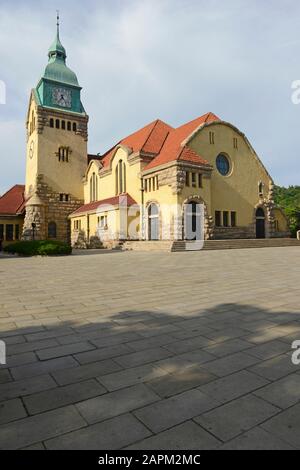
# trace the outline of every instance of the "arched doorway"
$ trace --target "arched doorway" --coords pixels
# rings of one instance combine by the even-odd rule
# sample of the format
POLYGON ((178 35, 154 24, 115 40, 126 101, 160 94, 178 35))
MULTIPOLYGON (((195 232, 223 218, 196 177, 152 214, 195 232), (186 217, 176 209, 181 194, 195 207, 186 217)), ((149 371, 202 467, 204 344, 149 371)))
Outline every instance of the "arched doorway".
POLYGON ((259 207, 256 211, 256 238, 261 239, 265 238, 265 213, 263 209, 264 208, 259 207))
POLYGON ((158 240, 159 238, 159 211, 158 207, 155 203, 151 203, 148 208, 148 239, 151 240, 158 240))
POLYGON ((204 207, 203 203, 200 203, 195 201, 191 201, 184 204, 184 240, 203 240, 204 236, 204 207))

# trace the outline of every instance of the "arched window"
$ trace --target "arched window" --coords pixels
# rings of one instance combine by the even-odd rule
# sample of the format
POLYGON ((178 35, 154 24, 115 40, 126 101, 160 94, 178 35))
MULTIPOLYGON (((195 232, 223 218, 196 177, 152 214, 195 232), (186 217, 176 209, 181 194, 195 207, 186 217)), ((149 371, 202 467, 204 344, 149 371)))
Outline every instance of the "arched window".
POLYGON ((59 119, 56 119, 56 128, 59 129, 60 127, 60 123, 59 119))
POLYGON ((52 221, 48 223, 48 238, 56 238, 57 236, 57 230, 56 223, 52 221))
POLYGON ((61 127, 64 131, 65 129, 65 122, 63 119, 61 122, 61 127))
POLYGON ((258 187, 259 191, 259 195, 262 196, 263 194, 263 183, 261 182, 259 182, 259 189, 258 187))
POLYGON ((121 160, 120 159, 116 167, 116 194, 121 194, 126 192, 126 167, 125 163, 121 160))
POLYGON ((50 127, 53 128, 54 126, 54 119, 52 118, 50 118, 50 127))
POLYGON ((77 126, 75 122, 73 124, 73 131, 76 132, 77 128, 77 126))
POLYGON ((92 175, 90 178, 90 202, 93 202, 98 200, 98 178, 94 171, 92 175))
POLYGON ((71 131, 71 123, 69 120, 67 123, 67 130, 70 131, 71 131))

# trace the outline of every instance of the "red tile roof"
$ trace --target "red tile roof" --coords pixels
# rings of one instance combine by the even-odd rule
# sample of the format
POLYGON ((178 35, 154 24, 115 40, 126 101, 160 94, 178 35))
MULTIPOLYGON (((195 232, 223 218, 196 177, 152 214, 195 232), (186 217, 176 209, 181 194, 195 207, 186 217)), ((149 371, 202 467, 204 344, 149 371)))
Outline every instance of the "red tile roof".
POLYGON ((24 185, 15 185, 4 194, 0 199, 0 215, 15 215, 23 213, 25 206, 25 199, 24 195, 25 187, 24 185))
POLYGON ((152 154, 157 154, 160 150, 168 134, 173 128, 167 124, 162 121, 158 119, 158 120, 152 122, 146 126, 118 142, 118 144, 108 151, 103 157, 102 164, 103 162, 104 167, 108 166, 116 148, 118 145, 122 145, 126 146, 130 148, 135 152, 141 151, 152 154))
POLYGON ((191 162, 195 164, 203 165, 207 165, 208 162, 191 149, 184 145, 183 143, 188 136, 197 129, 200 125, 220 120, 214 113, 207 113, 175 129, 164 122, 160 120, 156 120, 120 141, 103 156, 102 162, 104 167, 108 166, 113 156, 118 145, 123 145, 129 147, 135 152, 143 152, 154 156, 153 160, 146 166, 145 170, 176 160, 183 160, 191 162))
POLYGON ((124 194, 119 195, 108 198, 103 200, 91 202, 83 205, 81 206, 75 211, 70 215, 73 216, 78 216, 84 213, 92 212, 96 212, 99 207, 103 205, 119 206, 123 206, 127 205, 127 207, 134 205, 136 202, 128 193, 124 193, 124 194))
POLYGON ((217 116, 212 113, 208 113, 179 127, 170 132, 159 154, 148 164, 144 170, 147 170, 157 166, 165 164, 175 160, 184 160, 195 164, 204 165, 208 165, 208 162, 191 149, 182 143, 201 125, 220 120, 217 116))

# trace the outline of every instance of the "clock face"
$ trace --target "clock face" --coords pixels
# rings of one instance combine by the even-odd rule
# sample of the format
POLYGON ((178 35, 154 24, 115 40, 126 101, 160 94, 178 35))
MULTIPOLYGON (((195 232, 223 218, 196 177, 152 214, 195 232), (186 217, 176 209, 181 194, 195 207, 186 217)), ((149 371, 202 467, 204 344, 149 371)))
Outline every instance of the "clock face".
POLYGON ((59 87, 59 88, 54 87, 52 90, 52 103, 66 108, 71 108, 72 97, 71 94, 71 90, 59 87))
POLYGON ((29 152, 29 156, 32 160, 34 153, 34 141, 32 141, 30 145, 29 152))

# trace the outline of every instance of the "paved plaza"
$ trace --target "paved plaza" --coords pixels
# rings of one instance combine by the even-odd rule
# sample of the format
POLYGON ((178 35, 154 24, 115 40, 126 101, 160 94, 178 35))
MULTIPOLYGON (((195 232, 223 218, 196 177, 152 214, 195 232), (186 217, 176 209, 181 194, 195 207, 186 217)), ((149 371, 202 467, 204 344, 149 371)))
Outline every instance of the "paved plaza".
POLYGON ((293 365, 291 358, 291 343, 300 338, 300 248, 293 247, 218 251, 173 253, 153 252, 95 252, 68 257, 42 258, 0 258, 0 339, 6 342, 8 364, 0 366, 0 449, 11 449, 300 449, 300 365, 293 365))

